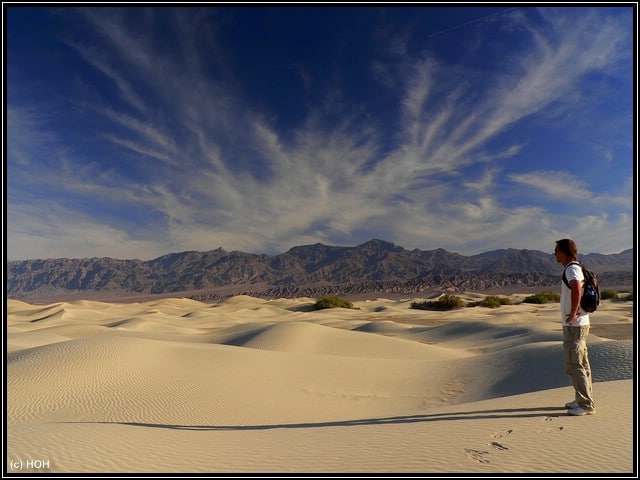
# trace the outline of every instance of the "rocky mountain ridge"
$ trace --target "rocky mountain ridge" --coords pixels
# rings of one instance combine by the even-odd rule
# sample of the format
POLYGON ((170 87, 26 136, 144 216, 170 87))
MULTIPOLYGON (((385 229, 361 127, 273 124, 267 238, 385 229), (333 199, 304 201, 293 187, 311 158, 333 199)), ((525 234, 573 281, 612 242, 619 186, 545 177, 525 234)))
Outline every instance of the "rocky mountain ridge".
MULTIPOLYGON (((355 247, 328 246, 320 243, 294 247, 282 254, 272 255, 227 251, 221 248, 205 252, 189 251, 169 254, 147 261, 104 258, 28 260, 7 262, 7 298, 30 299, 53 294, 103 292, 128 292, 132 294, 177 294, 188 291, 190 297, 202 300, 213 300, 240 293, 264 297, 317 296, 323 294, 359 294, 375 292, 390 292, 405 293, 435 291, 482 291, 512 287, 539 287, 556 285, 562 269, 550 253, 532 250, 505 249, 467 257, 441 249, 424 251, 419 249, 409 250, 386 241, 374 239, 355 247)), ((602 285, 633 286, 634 251, 630 249, 614 255, 590 254, 579 257, 581 261, 598 274, 602 285)))

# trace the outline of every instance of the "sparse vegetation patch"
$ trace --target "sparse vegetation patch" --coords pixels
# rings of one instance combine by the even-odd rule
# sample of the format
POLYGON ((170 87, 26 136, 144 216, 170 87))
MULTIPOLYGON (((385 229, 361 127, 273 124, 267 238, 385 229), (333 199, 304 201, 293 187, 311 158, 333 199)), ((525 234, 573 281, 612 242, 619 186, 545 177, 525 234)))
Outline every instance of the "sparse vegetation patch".
POLYGON ((433 310, 444 311, 457 309, 465 307, 465 302, 460 297, 453 295, 447 294, 443 294, 438 300, 434 301, 412 302, 411 307, 412 309, 433 310))
POLYGON ((527 297, 522 301, 525 303, 539 304, 554 303, 560 303, 560 294, 550 291, 544 291, 527 297))
POLYGON ((491 296, 487 296, 485 299, 479 302, 479 305, 484 307, 491 308, 498 308, 503 305, 511 305, 512 303, 510 299, 506 297, 491 296))
POLYGON ((336 295, 329 295, 319 298, 314 305, 314 307, 316 310, 332 308, 345 308, 352 309, 354 304, 336 295))

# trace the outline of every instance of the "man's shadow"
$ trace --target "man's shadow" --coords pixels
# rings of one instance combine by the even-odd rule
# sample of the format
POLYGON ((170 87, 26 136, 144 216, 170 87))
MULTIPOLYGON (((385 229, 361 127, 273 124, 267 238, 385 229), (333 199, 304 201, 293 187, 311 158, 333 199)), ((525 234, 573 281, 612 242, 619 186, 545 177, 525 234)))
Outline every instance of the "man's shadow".
POLYGON ((162 424, 135 422, 67 422, 71 423, 88 423, 117 424, 142 427, 200 431, 240 431, 305 428, 346 427, 372 425, 399 424, 444 421, 458 421, 488 419, 511 418, 557 417, 566 409, 562 407, 530 407, 528 408, 500 409, 469 411, 419 415, 400 416, 319 422, 291 423, 256 425, 190 425, 162 424))

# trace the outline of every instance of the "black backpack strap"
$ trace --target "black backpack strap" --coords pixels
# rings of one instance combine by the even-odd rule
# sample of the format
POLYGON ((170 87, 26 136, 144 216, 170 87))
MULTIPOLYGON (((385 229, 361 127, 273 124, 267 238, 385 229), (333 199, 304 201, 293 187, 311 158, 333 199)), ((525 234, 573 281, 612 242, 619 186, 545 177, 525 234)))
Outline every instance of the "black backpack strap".
POLYGON ((581 266, 581 264, 580 263, 576 261, 571 261, 573 262, 569 262, 563 271, 562 279, 567 288, 571 289, 570 285, 566 276, 566 270, 571 264, 575 264, 581 266))

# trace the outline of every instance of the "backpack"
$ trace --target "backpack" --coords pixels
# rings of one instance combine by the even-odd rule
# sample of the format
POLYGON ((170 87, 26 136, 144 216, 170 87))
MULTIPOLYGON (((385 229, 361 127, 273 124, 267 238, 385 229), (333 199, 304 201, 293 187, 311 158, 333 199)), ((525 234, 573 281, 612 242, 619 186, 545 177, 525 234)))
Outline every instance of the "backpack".
MULTIPOLYGON (((569 262, 571 263, 579 265, 582 270, 584 278, 582 295, 580 303, 580 306, 585 312, 590 313, 594 312, 598 308, 600 300, 600 295, 597 275, 583 266, 583 265, 578 262, 569 262)), ((566 276, 566 268, 564 269, 562 279, 565 285, 570 289, 570 286, 566 276)))

